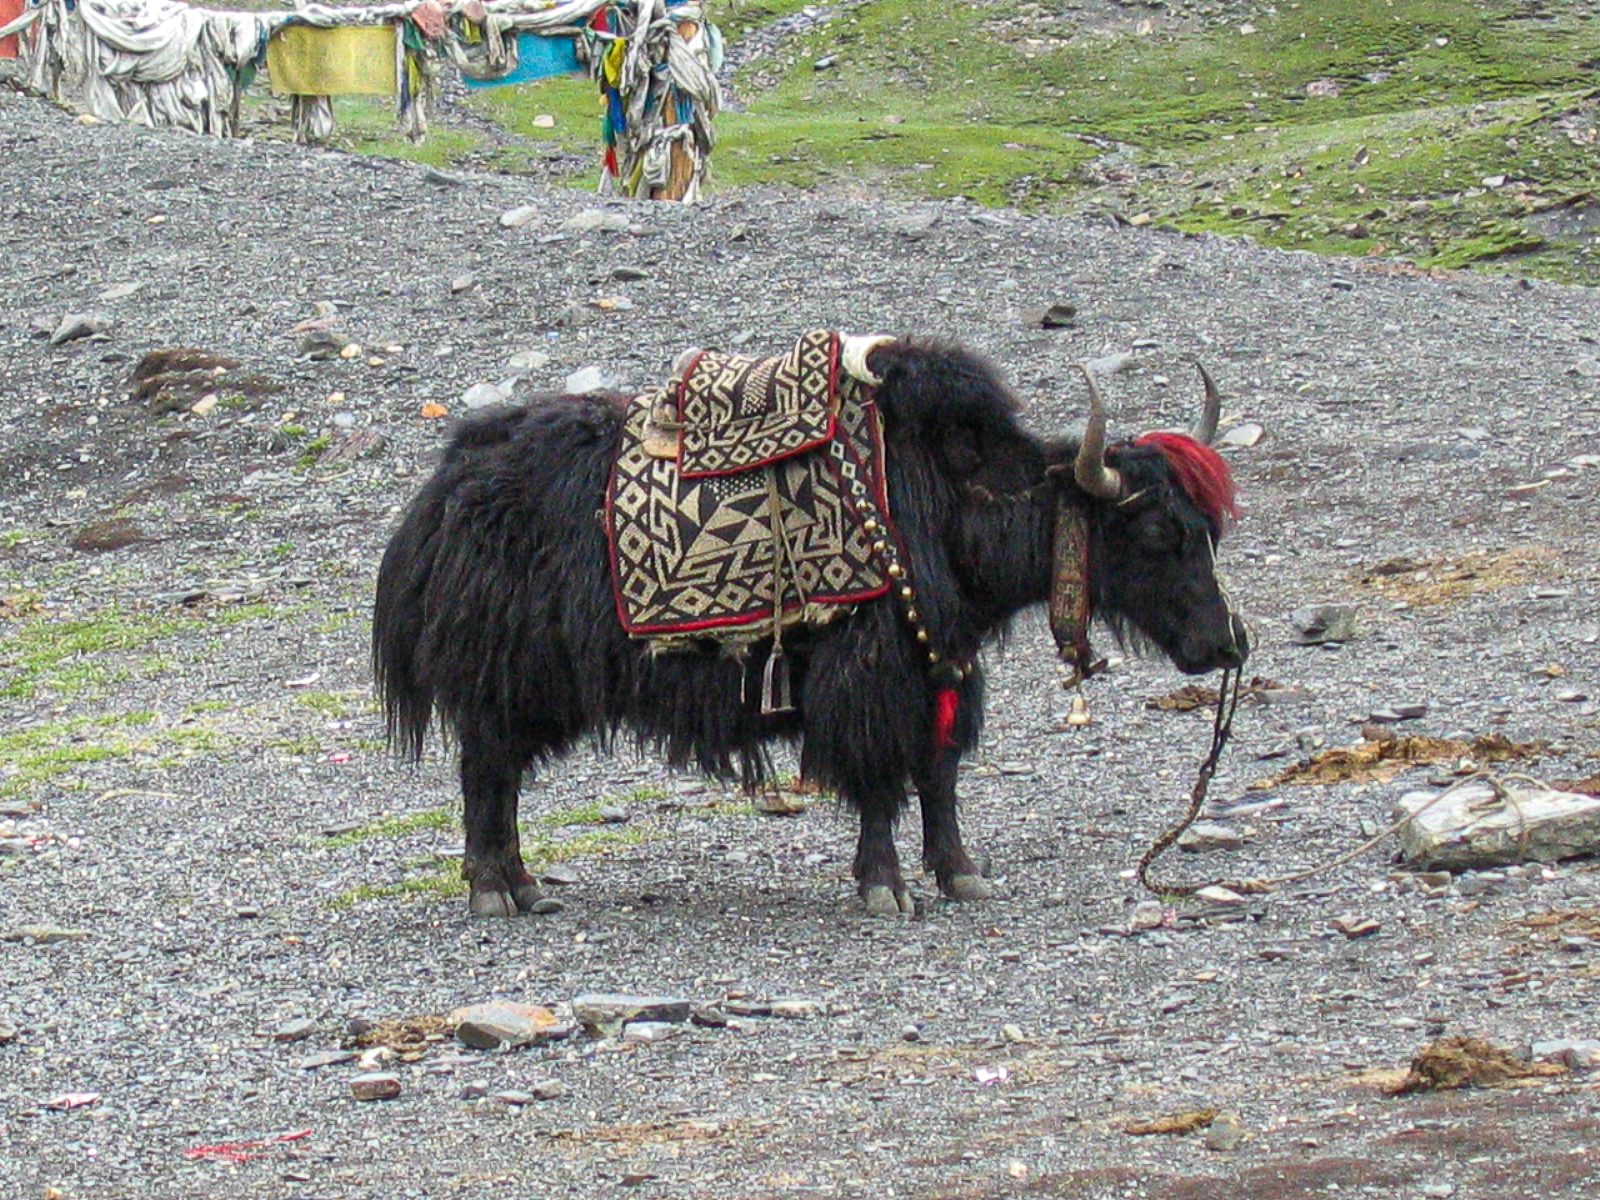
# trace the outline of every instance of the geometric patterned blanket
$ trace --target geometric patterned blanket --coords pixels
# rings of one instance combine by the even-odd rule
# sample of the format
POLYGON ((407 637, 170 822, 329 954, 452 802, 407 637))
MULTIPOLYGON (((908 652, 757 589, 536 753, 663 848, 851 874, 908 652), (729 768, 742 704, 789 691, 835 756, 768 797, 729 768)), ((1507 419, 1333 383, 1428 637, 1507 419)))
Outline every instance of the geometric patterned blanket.
POLYGON ((890 584, 871 546, 888 532, 868 533, 850 496, 854 480, 865 483, 879 513, 888 516, 881 424, 871 387, 841 369, 839 335, 816 330, 779 357, 759 358, 708 351, 686 356, 676 378, 633 399, 608 488, 606 512, 613 587, 620 621, 629 633, 666 646, 707 637, 742 643, 772 634, 776 624, 824 623, 851 604, 883 594, 890 584))

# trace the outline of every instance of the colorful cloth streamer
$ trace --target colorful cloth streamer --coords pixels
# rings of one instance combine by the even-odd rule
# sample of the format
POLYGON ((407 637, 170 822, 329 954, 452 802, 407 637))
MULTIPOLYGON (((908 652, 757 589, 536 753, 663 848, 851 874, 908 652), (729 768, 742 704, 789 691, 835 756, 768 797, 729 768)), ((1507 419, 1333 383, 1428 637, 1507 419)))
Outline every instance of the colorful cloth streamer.
POLYGON ((463 71, 462 80, 468 87, 475 88, 530 82, 583 70, 573 37, 547 36, 522 30, 516 36, 516 65, 505 74, 497 77, 475 77, 463 71))
POLYGON ((272 94, 283 96, 392 95, 400 91, 396 61, 396 32, 393 24, 316 27, 289 24, 269 41, 267 58, 272 94))

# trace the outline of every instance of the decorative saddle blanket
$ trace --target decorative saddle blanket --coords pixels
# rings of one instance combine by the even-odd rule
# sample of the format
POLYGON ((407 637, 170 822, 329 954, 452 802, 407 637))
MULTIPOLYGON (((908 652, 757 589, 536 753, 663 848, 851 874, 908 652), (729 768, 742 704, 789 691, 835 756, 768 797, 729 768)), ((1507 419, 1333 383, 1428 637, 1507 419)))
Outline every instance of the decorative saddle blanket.
POLYGON ((826 623, 845 606, 885 593, 890 580, 878 560, 886 532, 868 532, 866 513, 888 515, 880 421, 870 385, 843 368, 839 334, 807 332, 788 353, 768 359, 700 350, 681 357, 673 380, 633 400, 609 486, 606 511, 613 584, 619 618, 628 633, 669 645, 702 637, 745 643, 773 633, 779 625, 826 623))

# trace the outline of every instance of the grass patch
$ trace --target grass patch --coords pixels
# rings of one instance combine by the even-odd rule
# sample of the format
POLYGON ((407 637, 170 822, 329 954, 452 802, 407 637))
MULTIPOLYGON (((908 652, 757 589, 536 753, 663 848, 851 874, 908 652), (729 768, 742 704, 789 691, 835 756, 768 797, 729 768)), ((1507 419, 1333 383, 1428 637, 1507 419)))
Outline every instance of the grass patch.
POLYGON ((219 749, 225 740, 213 730, 183 726, 142 736, 128 737, 116 731, 145 729, 157 722, 157 715, 149 710, 48 723, 0 735, 0 797, 33 796, 46 785, 67 786, 69 776, 80 767, 116 759, 134 760, 155 755, 168 748, 182 751, 176 758, 157 758, 156 766, 169 766, 188 754, 219 749))
POLYGON ((316 690, 300 690, 295 693, 295 701, 330 720, 346 719, 357 713, 371 710, 374 706, 370 698, 364 693, 350 694, 316 690))
POLYGON ((483 137, 462 129, 433 125, 422 143, 413 143, 396 131, 396 105, 390 97, 340 97, 336 102, 338 129, 336 144, 360 153, 407 159, 438 167, 448 167, 482 146, 483 137))
POLYGON ((622 848, 642 843, 660 836, 658 832, 650 831, 634 826, 583 833, 564 838, 553 838, 545 836, 523 837, 523 852, 526 860, 535 867, 582 858, 603 856, 622 848))
MULTIPOLYGON (((993 4, 925 5, 909 0, 877 0, 785 43, 778 53, 747 64, 737 83, 749 111, 719 116, 714 185, 870 186, 908 197, 967 196, 980 202, 1068 212, 1100 210, 1192 231, 1246 235, 1270 244, 1334 254, 1407 257, 1428 268, 1487 265, 1580 282, 1600 280, 1592 163, 1598 136, 1593 62, 1600 57, 1600 23, 1507 1, 1468 6, 1439 0, 1319 0, 1262 10, 1248 36, 1230 24, 1138 35, 1139 9, 1109 24, 1069 26, 993 4)), ((477 92, 470 105, 511 132, 599 160, 594 88, 584 78, 477 92), (554 131, 530 124, 538 112, 557 116, 554 131)), ((718 16, 730 38, 804 6, 798 0, 759 0, 718 16)), ((483 150, 492 166, 516 171, 517 165, 493 146, 483 150)))
POLYGON ((467 895, 469 885, 454 871, 436 870, 426 874, 381 884, 364 884, 340 894, 329 901, 330 908, 348 909, 364 901, 402 897, 408 897, 438 900, 467 895))
POLYGON ((132 679, 131 668, 102 661, 102 656, 143 648, 176 632, 183 625, 180 620, 112 608, 85 619, 59 619, 43 614, 17 625, 0 626, 0 698, 25 699, 33 697, 41 687, 63 696, 132 679))
POLYGON ((426 830, 460 829, 460 821, 453 808, 439 807, 380 817, 353 830, 325 839, 323 845, 335 848, 350 846, 381 837, 399 837, 426 830))
MULTIPOLYGON (((562 838, 531 832, 524 826, 521 831, 524 857, 534 872, 555 863, 604 856, 660 836, 659 832, 633 826, 593 831, 562 838)), ((389 882, 359 885, 329 901, 334 908, 347 908, 366 900, 400 897, 446 898, 464 895, 469 890, 454 863, 439 867, 430 867, 425 873, 389 882)), ((385 818, 351 832, 326 839, 327 846, 348 846, 375 836, 396 836, 422 829, 459 827, 453 811, 432 809, 393 818, 385 818)))

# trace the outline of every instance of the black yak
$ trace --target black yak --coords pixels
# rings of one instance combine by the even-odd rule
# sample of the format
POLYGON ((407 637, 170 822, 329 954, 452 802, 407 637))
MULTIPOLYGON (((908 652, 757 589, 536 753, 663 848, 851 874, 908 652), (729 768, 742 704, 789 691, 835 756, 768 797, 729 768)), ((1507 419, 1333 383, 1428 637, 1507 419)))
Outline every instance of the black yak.
MULTIPOLYGON (((459 425, 435 473, 408 508, 383 557, 377 584, 372 654, 392 742, 416 758, 435 715, 459 747, 471 913, 499 916, 528 910, 540 893, 521 856, 517 820, 520 777, 590 735, 605 744, 624 731, 679 765, 756 785, 768 769, 765 745, 777 738, 797 743, 803 777, 837 794, 861 819, 853 876, 867 911, 889 916, 913 909, 892 836, 910 782, 920 796, 924 865, 950 900, 982 899, 991 889, 961 841, 956 810, 957 761, 980 737, 985 680, 976 656, 1020 609, 1053 601, 1063 586, 1122 640, 1158 649, 1187 674, 1240 666, 1249 650, 1245 633, 1217 584, 1213 551, 1236 502, 1229 471, 1207 442, 1216 429, 1216 391, 1206 378, 1207 407, 1196 436, 1162 432, 1107 445, 1104 412, 1087 369, 1092 406, 1082 438, 1042 440, 1018 424, 1018 404, 989 363, 957 346, 916 339, 879 339, 857 347, 854 371, 878 409, 885 488, 900 552, 888 591, 848 607, 827 624, 790 626, 774 639, 747 641, 736 654, 709 636, 664 652, 627 632, 619 618, 604 516, 630 400, 617 394, 555 395, 473 416, 459 425), (792 685, 792 707, 771 703, 771 664, 780 656, 792 685), (1076 528, 1082 572, 1061 565, 1062 528, 1076 528)), ((1084 667, 1087 644, 1080 628, 1074 639, 1084 667)))

